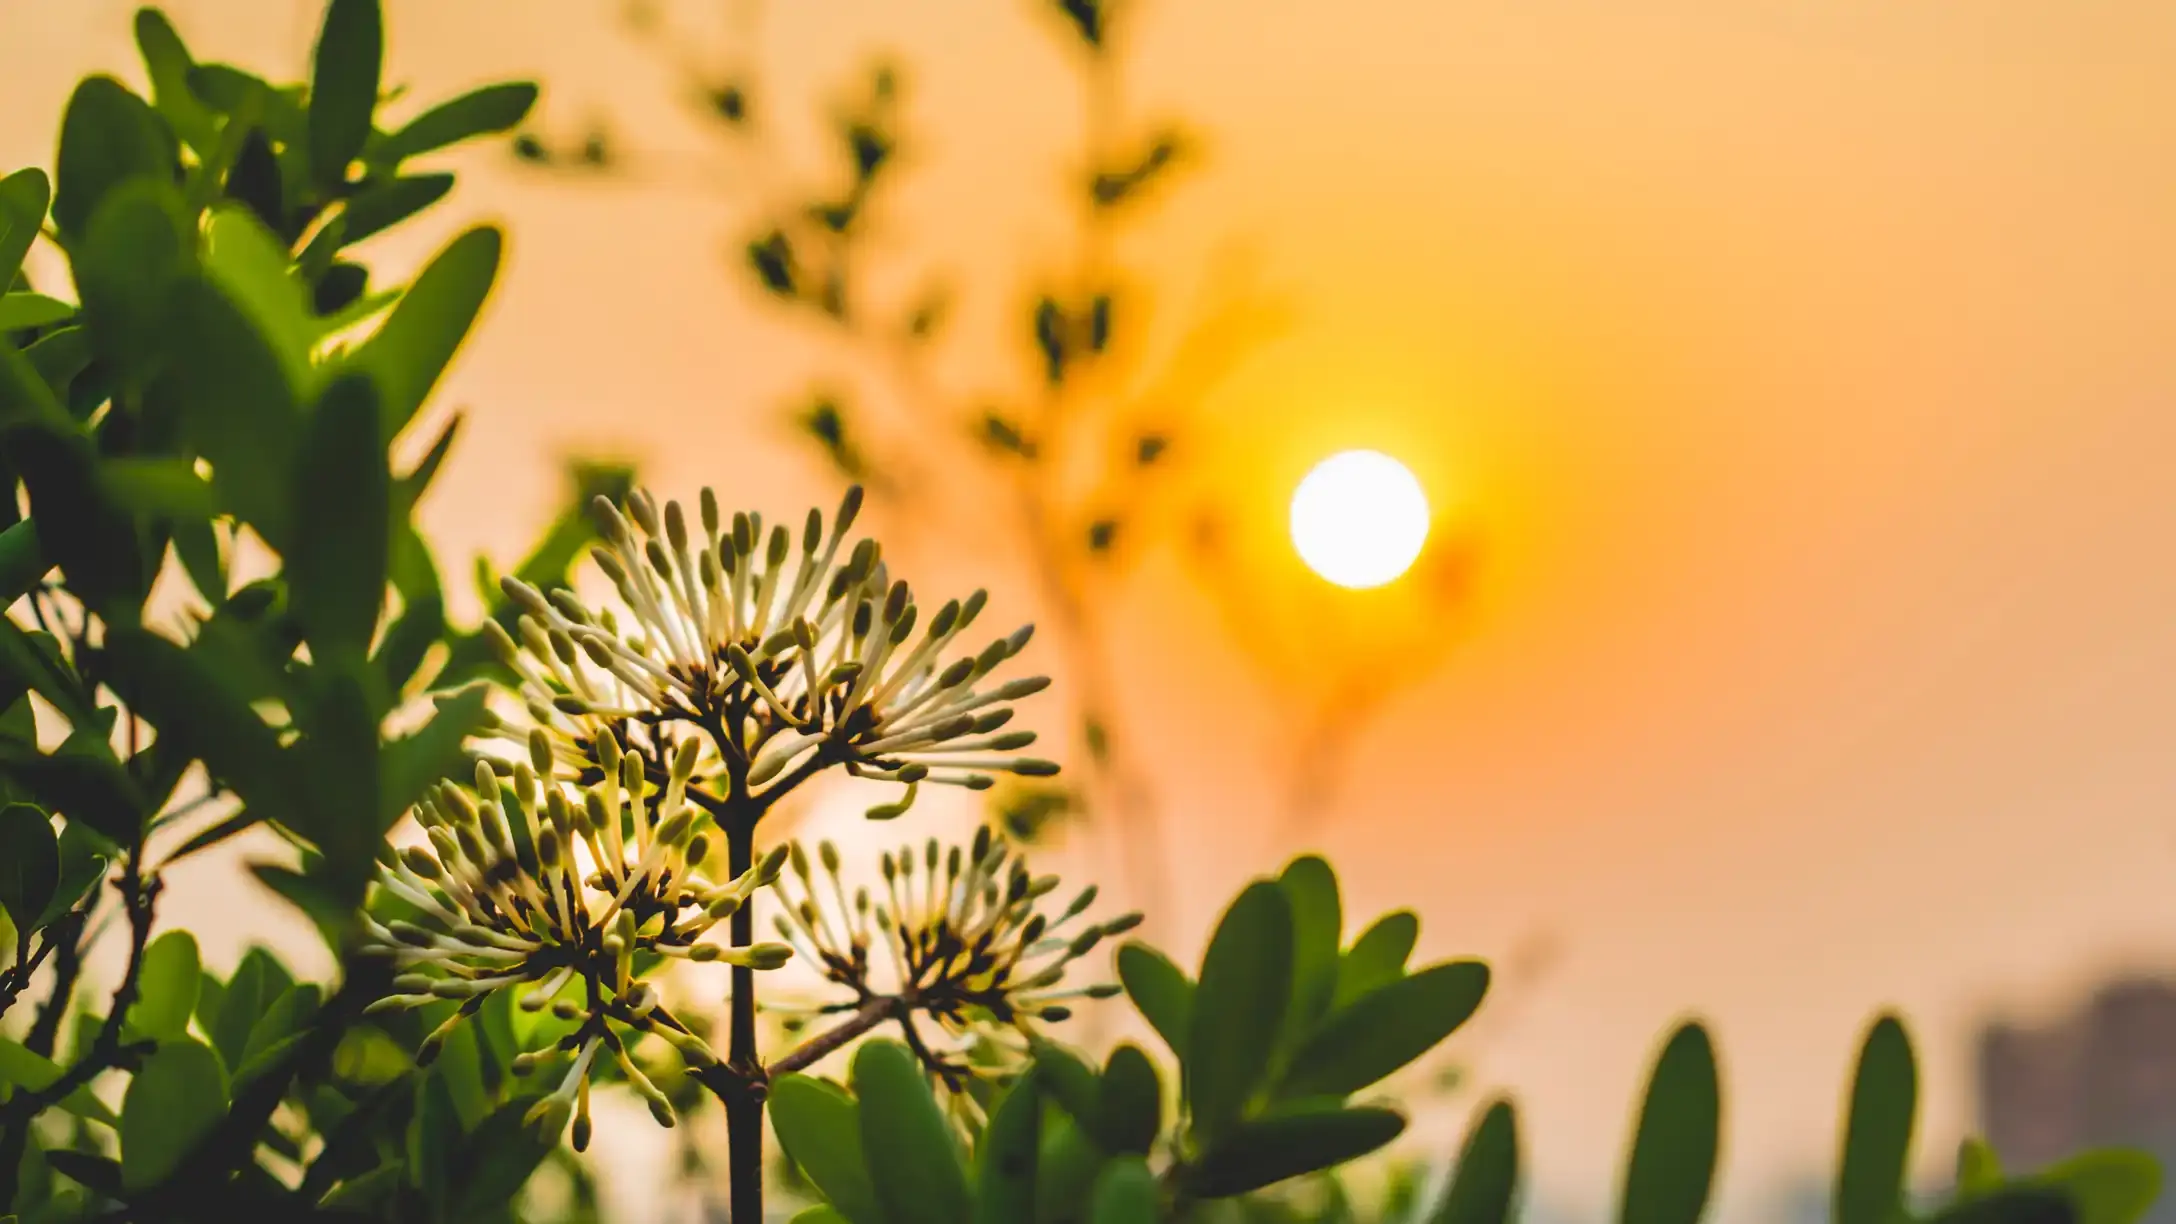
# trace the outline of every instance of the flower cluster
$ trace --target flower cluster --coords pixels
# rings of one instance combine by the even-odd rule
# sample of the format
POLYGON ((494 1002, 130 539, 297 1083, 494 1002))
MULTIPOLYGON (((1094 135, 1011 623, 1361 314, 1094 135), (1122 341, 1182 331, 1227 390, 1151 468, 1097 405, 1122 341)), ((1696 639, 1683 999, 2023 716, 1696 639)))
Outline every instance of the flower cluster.
POLYGON ((1057 771, 1049 761, 1014 755, 1035 741, 1033 732, 1007 730, 1012 702, 1048 687, 1044 676, 985 685, 992 673, 1026 646, 1033 630, 1027 626, 970 654, 951 653, 984 609, 985 592, 948 602, 924 619, 905 582, 891 579, 875 540, 844 545, 862 500, 852 490, 829 525, 812 509, 799 535, 747 513, 722 521, 714 494, 704 489, 695 525, 676 501, 662 508, 638 491, 622 511, 601 498, 596 507, 603 539, 593 556, 618 593, 620 608, 593 613, 568 591, 547 595, 513 577, 502 585, 521 610, 513 635, 488 625, 501 658, 518 674, 532 724, 545 730, 555 756, 577 770, 595 769, 593 744, 609 730, 661 769, 681 735, 700 731, 706 765, 725 776, 719 794, 780 791, 828 765, 843 765, 856 776, 904 783, 905 795, 868 813, 880 819, 903 814, 923 782, 985 789, 999 772, 1040 777, 1057 771))
MULTIPOLYGON (((598 739, 600 778, 583 788, 560 776, 544 733, 535 731, 529 759, 515 763, 503 779, 490 762, 479 762, 473 789, 442 782, 413 810, 428 845, 406 847, 380 867, 379 886, 415 912, 415 921, 365 919, 371 950, 402 969, 391 994, 371 1004, 372 1012, 406 1009, 443 999, 461 1000, 461 1007, 426 1038, 419 1060, 428 1064, 453 1029, 497 990, 521 988, 520 1007, 582 1022, 558 1044, 574 1056, 556 1091, 539 1104, 531 1119, 556 1130, 575 1117, 577 1146, 587 1145, 589 1073, 600 1054, 612 1057, 664 1126, 673 1125, 672 1107, 629 1057, 624 1033, 656 1033, 698 1071, 719 1062, 704 1042, 668 1013, 636 967, 661 957, 775 970, 789 960, 791 949, 776 943, 731 948, 702 938, 778 878, 788 859, 783 847, 738 874, 724 874, 708 819, 684 803, 694 753, 679 753, 662 789, 645 778, 639 761, 608 734, 598 739)), ((542 1056, 528 1053, 517 1070, 530 1070, 542 1056)))
MULTIPOLYGON (((791 876, 776 885, 784 910, 775 920, 779 935, 830 981, 853 991, 853 999, 815 1008, 816 1015, 887 1005, 910 1027, 916 1015, 928 1016, 953 1037, 983 1042, 1009 1030, 1011 1053, 1024 1055, 1036 1022, 1068 1019, 1071 999, 1113 997, 1117 984, 1064 987, 1066 969, 1101 943, 1138 925, 1138 913, 1072 929, 1098 895, 1094 885, 1083 890, 1053 916, 1042 906, 1061 884, 1056 876, 1031 874, 1023 855, 985 825, 967 846, 942 847, 936 839, 881 855, 881 894, 857 886, 849 899, 836 846, 826 840, 817 846, 821 877, 798 842, 790 847, 791 876), (873 983, 879 969, 888 970, 892 983, 881 993, 873 983)), ((938 1075, 955 1082, 968 1068, 915 1041, 938 1075)))

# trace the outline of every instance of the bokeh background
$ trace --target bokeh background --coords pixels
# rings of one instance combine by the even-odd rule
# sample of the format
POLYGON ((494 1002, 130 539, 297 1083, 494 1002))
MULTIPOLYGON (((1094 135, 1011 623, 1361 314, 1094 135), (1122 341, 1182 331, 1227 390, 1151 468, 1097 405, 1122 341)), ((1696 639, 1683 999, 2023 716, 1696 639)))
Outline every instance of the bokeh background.
MULTIPOLYGON (((1436 539, 1475 547, 1457 594, 1391 625, 1279 575, 1204 569, 1177 530, 1149 537, 1098 593, 1113 711, 1162 818, 1148 851, 1171 876, 1158 934, 1189 954, 1235 887, 1306 848, 1332 857, 1354 912, 1417 907, 1424 954, 1482 953, 1503 963, 1497 1021, 1457 1040, 1468 1087, 1420 1137, 1447 1150, 1475 1091, 1515 1090, 1531 1118, 1535 1220, 1601 1218, 1652 1042, 1687 1009, 1716 1022, 1728 1090, 1723 1220, 1817 1218, 1847 1063, 1875 1007, 1907 1010, 1929 1065, 1923 1176, 1937 1182, 1967 1126, 2023 1161, 2094 1139, 2176 1140, 2176 1008, 2157 976, 2176 963, 2176 99, 2176 8, 2156 0, 1350 0, 1140 0, 1126 42, 1126 109, 1184 115, 1204 152, 1126 240, 1126 257, 1176 312, 1245 283, 1282 316, 1196 404, 1173 499, 1274 537, 1292 484, 1311 459, 1351 445, 1389 450, 1418 471, 1439 511, 1436 539), (1327 723, 1291 684, 1348 644, 1375 640, 1364 701, 1327 723), (1342 743, 1294 821, 1292 763, 1332 728, 1342 743), (1233 610, 1336 621, 1325 633, 1236 633, 1233 610)), ((740 250, 772 184, 735 168, 666 55, 604 0, 388 0, 389 75, 432 97, 514 75, 543 81, 545 134, 614 133, 615 174, 557 174, 488 149, 468 158, 455 196, 372 257, 402 269, 478 218, 507 224, 513 244, 499 294, 440 395, 469 421, 424 518, 450 552, 511 557, 554 504, 567 455, 630 457, 655 489, 788 513, 837 496, 839 476, 789 418, 832 355, 750 284, 740 250)), ((1072 233, 1058 198, 1076 150, 1082 97, 1042 0, 832 0, 772 4, 752 26, 690 9, 666 42, 693 63, 760 72, 773 165, 824 166, 824 104, 883 54, 903 65, 910 166, 871 241, 951 272, 963 290, 943 369, 965 383, 1016 377, 1022 280, 1072 233)), ((0 2, 0 165, 49 164, 60 108, 81 73, 139 74, 118 0, 0 2)), ((877 507, 907 571, 938 587, 990 586, 1003 613, 1033 620, 1041 593, 1004 534, 973 530, 979 485, 940 476, 950 514, 877 507)), ((195 863, 169 891, 222 969, 253 939, 309 957, 313 941, 236 870, 245 848, 195 863)), ((201 55, 300 73, 317 6, 280 0, 169 0, 165 7, 201 55)), ((635 1131, 602 1140, 612 1194, 637 1212, 651 1152, 635 1131)), ((865 796, 819 796, 805 819, 850 834, 865 796)), ((1051 851, 1109 869, 1085 833, 1051 851)))

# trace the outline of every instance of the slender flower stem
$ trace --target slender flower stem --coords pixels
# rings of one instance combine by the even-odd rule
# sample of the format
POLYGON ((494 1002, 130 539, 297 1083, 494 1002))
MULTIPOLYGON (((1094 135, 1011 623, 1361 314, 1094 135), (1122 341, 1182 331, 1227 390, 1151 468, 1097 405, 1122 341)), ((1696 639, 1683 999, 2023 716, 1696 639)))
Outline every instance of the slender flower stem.
MULTIPOLYGON (((756 1049, 755 974, 745 966, 733 967, 729 1042, 727 1090, 721 1094, 728 1130, 728 1166, 730 1217, 734 1224, 763 1224, 763 1072, 756 1049)), ((753 866, 753 820, 737 820, 726 827, 730 874, 737 878, 753 866)), ((742 906, 731 918, 731 945, 745 949, 753 943, 753 906, 742 906)))
POLYGON ((765 1075, 774 1076, 801 1071, 893 1018, 911 1011, 912 999, 902 995, 880 995, 871 998, 849 1019, 808 1040, 769 1065, 765 1075))

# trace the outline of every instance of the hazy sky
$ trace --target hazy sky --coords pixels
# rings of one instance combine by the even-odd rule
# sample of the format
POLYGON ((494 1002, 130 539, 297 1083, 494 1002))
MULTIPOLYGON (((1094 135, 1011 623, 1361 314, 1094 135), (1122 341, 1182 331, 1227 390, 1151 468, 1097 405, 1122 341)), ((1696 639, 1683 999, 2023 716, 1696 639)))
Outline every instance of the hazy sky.
MULTIPOLYGON (((1130 103, 1192 118, 1211 154, 1132 251, 1189 294, 1235 239, 1298 313, 1217 398, 1205 494, 1275 515, 1287 466, 1341 445, 1379 445, 1405 455, 1485 542, 1486 566, 1455 646, 1379 714, 1320 837, 1364 908, 1419 904, 1426 952, 1502 954, 1538 931, 1561 948, 1545 978, 1504 983, 1518 1018, 1479 1051, 1481 1078, 1522 1095, 1543 1189, 1592 1212, 1607 1195, 1643 1062, 1681 1008, 1713 1017, 1727 1067, 1732 1201, 1745 1204, 1777 1170, 1827 1161, 1846 1061, 1875 1007, 1905 1006, 1930 1058, 1930 1167, 1945 1163, 1970 1101, 1965 1037, 1986 1006, 2052 1000, 2127 958, 2176 956, 2176 74, 2176 9, 2158 0, 1351 0, 1164 0, 1140 25, 1130 103)), ((476 218, 506 222, 513 238, 501 294, 440 398, 472 417, 427 515, 454 568, 476 546, 508 554, 552 496, 556 454, 608 444, 640 456, 667 493, 710 482, 775 514, 832 494, 825 474, 773 421, 820 354, 745 299, 724 271, 731 213, 683 168, 709 146, 675 108, 672 81, 592 3, 392 2, 394 72, 427 98, 514 73, 545 79, 547 120, 572 127, 602 108, 655 123, 649 186, 552 184, 476 158, 454 200, 381 258, 399 267, 476 218)), ((1049 204, 1078 117, 1055 42, 1028 0, 838 0, 775 7, 759 50, 776 106, 807 114, 873 50, 897 49, 911 67, 910 116, 930 132, 889 232, 1004 293, 1066 233, 1049 204)), ((1131 722, 1158 765, 1190 908, 1175 923, 1189 941, 1244 878, 1291 853, 1267 833, 1279 706, 1269 673, 1221 642, 1217 610, 1169 556, 1151 556, 1116 599, 1131 722)), ((84 70, 135 72, 124 3, 0 3, 0 164, 46 163, 65 91, 84 70)), ((308 6, 197 0, 169 10, 203 53, 269 67, 301 64, 308 6)), ((202 871, 192 904, 221 908, 237 933, 277 917, 202 871)), ((923 568, 965 586, 1009 561, 952 554, 923 568)), ((1010 297, 971 302, 962 326, 987 326, 1010 297)), ((993 370, 1012 357, 984 344, 959 360, 993 370)), ((1032 616, 1025 591, 999 586, 1006 610, 1032 616)))

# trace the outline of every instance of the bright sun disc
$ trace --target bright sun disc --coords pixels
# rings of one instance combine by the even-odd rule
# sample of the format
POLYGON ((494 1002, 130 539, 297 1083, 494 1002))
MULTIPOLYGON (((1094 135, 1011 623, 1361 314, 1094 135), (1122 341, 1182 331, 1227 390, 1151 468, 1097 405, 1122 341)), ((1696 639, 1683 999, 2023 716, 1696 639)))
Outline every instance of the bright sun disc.
POLYGON ((1356 450, 1338 453, 1319 462, 1299 483, 1290 503, 1290 534, 1301 560, 1317 574, 1337 586, 1360 590, 1385 585, 1405 573, 1419 556, 1428 535, 1430 512, 1424 492, 1412 472, 1394 458, 1376 451, 1356 450))

